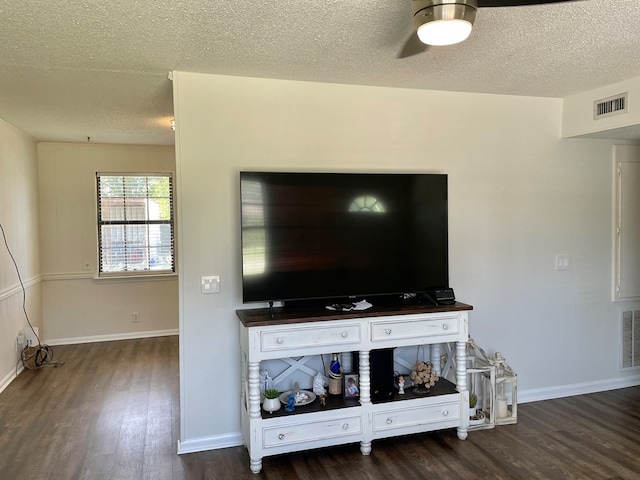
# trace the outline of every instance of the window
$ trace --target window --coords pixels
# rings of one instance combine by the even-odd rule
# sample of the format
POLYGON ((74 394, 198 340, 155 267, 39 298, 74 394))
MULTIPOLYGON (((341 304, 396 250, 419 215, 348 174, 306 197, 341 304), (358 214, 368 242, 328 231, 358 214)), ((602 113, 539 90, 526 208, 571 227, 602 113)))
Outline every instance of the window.
POLYGON ((130 274, 154 274, 175 272, 174 247, 173 194, 171 174, 113 174, 97 173, 98 208, 99 276, 130 274))

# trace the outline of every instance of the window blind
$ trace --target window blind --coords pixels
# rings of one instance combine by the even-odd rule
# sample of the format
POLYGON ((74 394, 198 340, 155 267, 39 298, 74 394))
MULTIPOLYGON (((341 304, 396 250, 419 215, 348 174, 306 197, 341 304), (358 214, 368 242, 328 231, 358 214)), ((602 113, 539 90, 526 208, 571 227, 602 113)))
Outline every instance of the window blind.
POLYGON ((137 274, 171 272, 175 271, 172 174, 111 174, 97 173, 99 249, 99 275, 131 273, 137 274))

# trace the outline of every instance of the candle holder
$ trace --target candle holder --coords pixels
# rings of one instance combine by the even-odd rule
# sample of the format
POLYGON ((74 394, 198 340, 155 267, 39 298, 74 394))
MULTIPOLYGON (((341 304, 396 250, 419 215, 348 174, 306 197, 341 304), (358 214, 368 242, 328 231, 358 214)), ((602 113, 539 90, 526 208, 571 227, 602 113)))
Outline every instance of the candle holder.
POLYGON ((476 399, 475 410, 469 412, 470 420, 469 431, 476 430, 495 428, 495 410, 494 406, 495 398, 496 376, 496 368, 483 350, 471 338, 467 343, 467 355, 468 363, 467 370, 470 400, 474 394, 476 399))
POLYGON ((469 363, 467 367, 467 374, 471 376, 468 383, 470 392, 475 394, 477 399, 476 414, 470 418, 469 430, 473 430, 493 428, 497 425, 517 423, 517 376, 501 354, 497 352, 492 358, 470 338, 467 344, 467 358, 469 363), (483 416, 485 421, 480 421, 483 416))
POLYGON ((517 375, 509 365, 501 354, 497 352, 493 361, 496 368, 496 382, 498 394, 496 401, 496 417, 495 421, 497 425, 517 423, 517 375))

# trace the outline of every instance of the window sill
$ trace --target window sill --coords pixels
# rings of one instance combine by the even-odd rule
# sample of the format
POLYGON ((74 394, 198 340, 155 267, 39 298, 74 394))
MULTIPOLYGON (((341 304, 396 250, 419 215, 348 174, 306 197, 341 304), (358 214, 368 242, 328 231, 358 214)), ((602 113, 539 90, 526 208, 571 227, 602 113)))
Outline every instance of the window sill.
POLYGON ((176 279, 178 278, 178 274, 174 272, 172 273, 144 274, 133 274, 119 275, 117 274, 101 276, 94 276, 93 279, 97 282, 101 283, 122 282, 137 282, 158 281, 162 281, 176 279))

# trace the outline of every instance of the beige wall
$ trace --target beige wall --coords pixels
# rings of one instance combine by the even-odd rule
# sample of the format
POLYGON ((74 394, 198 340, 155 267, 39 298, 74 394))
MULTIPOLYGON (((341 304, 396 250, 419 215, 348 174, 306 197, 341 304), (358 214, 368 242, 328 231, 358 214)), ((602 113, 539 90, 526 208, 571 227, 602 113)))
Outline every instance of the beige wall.
POLYGON ((177 277, 149 280, 96 280, 97 246, 95 174, 99 172, 173 172, 175 168, 175 155, 173 146, 140 146, 118 145, 39 143, 38 148, 41 242, 43 285, 44 335, 51 344, 175 332, 177 328, 177 277), (138 314, 139 322, 133 323, 133 312, 138 314))
MULTIPOLYGON (((42 329, 42 306, 41 299, 38 212, 36 141, 0 119, 0 223, 5 231, 7 243, 15 259, 26 290, 25 303, 28 317, 33 326, 42 329)), ((0 391, 14 378, 19 354, 16 350, 16 336, 29 326, 23 311, 23 293, 15 267, 7 250, 1 234, 0 237, 0 391)))
POLYGON ((562 100, 556 99, 501 96, 352 86, 205 75, 177 72, 173 81, 177 125, 176 160, 179 185, 180 230, 181 448, 185 451, 240 444, 238 308, 247 308, 241 304, 238 187, 239 169, 326 171, 446 172, 449 176, 450 264, 451 284, 460 300, 475 306, 470 318, 470 334, 489 352, 500 351, 519 374, 521 399, 542 398, 611 387, 639 380, 619 370, 619 305, 611 303, 612 247, 612 142, 606 140, 560 139, 562 100), (199 285, 200 275, 220 274, 222 291, 216 295, 201 295, 199 285), (569 254, 572 267, 567 271, 555 271, 555 255, 569 254))

